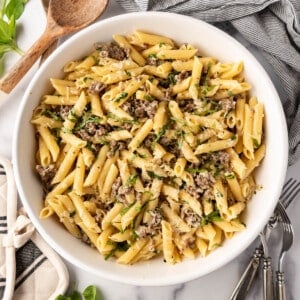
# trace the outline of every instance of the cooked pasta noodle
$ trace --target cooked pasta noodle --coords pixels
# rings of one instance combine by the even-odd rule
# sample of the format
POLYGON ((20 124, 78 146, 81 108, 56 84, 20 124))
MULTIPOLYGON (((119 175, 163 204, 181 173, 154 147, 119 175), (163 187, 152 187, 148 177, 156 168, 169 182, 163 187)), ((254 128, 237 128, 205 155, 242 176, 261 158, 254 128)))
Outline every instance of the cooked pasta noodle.
POLYGON ((171 38, 136 30, 130 36, 114 35, 111 43, 96 43, 96 49, 80 60, 72 60, 63 67, 64 78, 50 78, 55 93, 43 96, 32 117, 37 137, 36 166, 46 193, 45 204, 40 213, 41 218, 57 217, 72 234, 97 249, 107 259, 113 256, 120 264, 131 264, 150 259, 161 253, 167 263, 173 264, 198 255, 205 256, 237 232, 245 229, 242 213, 256 188, 254 171, 261 163, 266 151, 264 140, 264 108, 262 102, 250 93, 251 85, 244 80, 243 62, 219 62, 216 58, 202 55, 195 46, 188 44, 176 44, 171 38))

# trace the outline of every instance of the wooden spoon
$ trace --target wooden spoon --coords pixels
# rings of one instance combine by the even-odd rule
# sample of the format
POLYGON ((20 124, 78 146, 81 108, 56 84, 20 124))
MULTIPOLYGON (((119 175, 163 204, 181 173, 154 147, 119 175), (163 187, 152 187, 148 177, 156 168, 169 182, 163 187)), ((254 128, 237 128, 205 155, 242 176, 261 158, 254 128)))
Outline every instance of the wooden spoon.
MULTIPOLYGON (((57 48, 59 41, 59 39, 56 39, 52 44, 48 46, 48 47, 45 51, 41 56, 39 64, 40 65, 46 60, 53 51, 57 48)), ((42 2, 43 7, 46 15, 48 14, 48 9, 50 0, 41 0, 42 2)))
POLYGON ((91 23, 103 13, 108 3, 108 0, 50 0, 48 9, 46 29, 42 35, 16 64, 0 81, 0 90, 9 93, 23 77, 42 53, 47 49, 49 45, 59 38, 83 28, 91 23))

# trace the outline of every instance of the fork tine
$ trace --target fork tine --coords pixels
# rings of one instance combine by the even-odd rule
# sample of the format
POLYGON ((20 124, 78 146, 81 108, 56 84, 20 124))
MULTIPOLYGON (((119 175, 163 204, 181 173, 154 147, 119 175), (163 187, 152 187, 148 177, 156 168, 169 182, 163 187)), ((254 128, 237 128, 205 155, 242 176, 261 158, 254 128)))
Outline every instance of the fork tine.
POLYGON ((284 184, 284 185, 282 189, 282 193, 285 193, 287 188, 288 189, 289 189, 291 184, 292 185, 293 185, 295 181, 295 179, 291 177, 291 178, 288 179, 284 184))
POLYGON ((279 199, 284 205, 284 207, 287 207, 290 203, 297 195, 299 193, 300 183, 296 180, 292 178, 290 178, 284 185, 281 195, 279 199))
POLYGON ((282 203, 279 201, 276 207, 278 211, 283 231, 282 234, 282 242, 280 254, 278 260, 278 269, 276 273, 276 292, 278 299, 286 299, 286 291, 285 276, 282 268, 283 266, 283 262, 285 255, 290 249, 293 243, 294 238, 294 234, 292 225, 290 220, 284 208, 282 203))
MULTIPOLYGON (((293 232, 293 231, 292 227, 291 222, 283 206, 279 205, 278 206, 280 213, 280 217, 282 221, 282 225, 284 230, 286 231, 293 232)), ((287 238, 287 237, 285 234, 283 238, 287 238)))
POLYGON ((286 207, 288 207, 293 200, 300 192, 300 183, 298 187, 298 188, 290 193, 287 197, 282 200, 283 205, 286 207))
POLYGON ((290 190, 294 188, 295 184, 297 184, 297 180, 293 178, 289 178, 291 179, 287 180, 283 187, 281 194, 283 195, 290 191, 290 190))
POLYGON ((293 178, 289 178, 284 184, 283 188, 282 189, 282 193, 285 193, 285 191, 288 187, 289 189, 289 185, 292 184, 292 183, 294 179, 293 178))

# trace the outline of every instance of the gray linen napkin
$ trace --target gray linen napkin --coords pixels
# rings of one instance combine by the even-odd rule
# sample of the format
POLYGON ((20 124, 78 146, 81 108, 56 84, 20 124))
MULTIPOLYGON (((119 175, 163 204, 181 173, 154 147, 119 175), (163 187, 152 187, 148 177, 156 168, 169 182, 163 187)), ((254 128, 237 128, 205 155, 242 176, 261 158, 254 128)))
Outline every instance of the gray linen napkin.
POLYGON ((289 133, 289 165, 295 163, 300 156, 300 0, 187 0, 116 0, 127 12, 154 10, 152 11, 167 11, 192 16, 216 25, 222 29, 230 33, 235 29, 254 46, 258 48, 269 63, 270 63, 280 80, 282 87, 277 87, 285 112, 289 133))

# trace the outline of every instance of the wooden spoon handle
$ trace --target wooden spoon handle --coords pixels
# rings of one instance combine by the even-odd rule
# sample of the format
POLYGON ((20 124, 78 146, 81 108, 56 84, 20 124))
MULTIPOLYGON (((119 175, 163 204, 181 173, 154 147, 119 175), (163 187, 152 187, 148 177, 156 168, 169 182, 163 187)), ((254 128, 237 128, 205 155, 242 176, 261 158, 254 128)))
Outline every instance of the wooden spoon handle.
POLYGON ((41 56, 40 63, 40 65, 43 64, 43 63, 52 53, 57 47, 59 43, 59 41, 57 38, 43 53, 41 56))
POLYGON ((6 75, 0 80, 0 90, 1 90, 9 94, 12 90, 28 71, 36 61, 39 57, 56 38, 53 34, 49 34, 49 31, 45 31, 43 34, 32 46, 19 60, 12 69, 8 71, 6 75))

